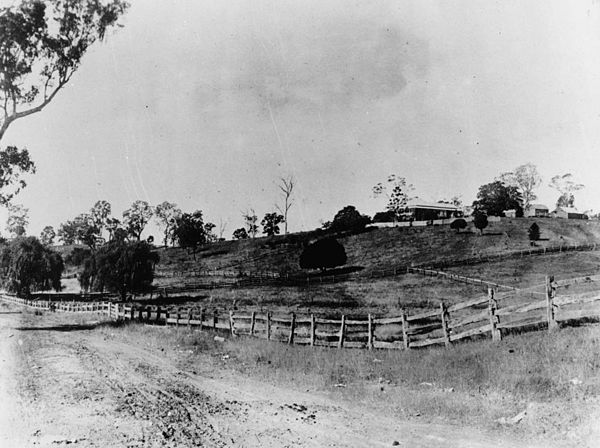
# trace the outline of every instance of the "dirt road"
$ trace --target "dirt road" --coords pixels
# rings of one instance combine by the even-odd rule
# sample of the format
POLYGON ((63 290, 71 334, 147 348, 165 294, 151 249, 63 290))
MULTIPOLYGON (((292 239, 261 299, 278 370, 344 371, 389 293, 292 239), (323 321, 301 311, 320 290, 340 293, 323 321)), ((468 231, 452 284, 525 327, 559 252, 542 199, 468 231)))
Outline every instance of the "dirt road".
POLYGON ((375 447, 382 446, 429 447, 523 447, 532 445, 467 428, 406 422, 321 394, 285 388, 241 376, 212 362, 201 363, 191 368, 181 368, 174 354, 157 351, 143 344, 123 340, 95 327, 99 316, 89 315, 74 326, 72 315, 46 313, 40 316, 11 305, 0 309, 0 447, 163 447, 375 447))

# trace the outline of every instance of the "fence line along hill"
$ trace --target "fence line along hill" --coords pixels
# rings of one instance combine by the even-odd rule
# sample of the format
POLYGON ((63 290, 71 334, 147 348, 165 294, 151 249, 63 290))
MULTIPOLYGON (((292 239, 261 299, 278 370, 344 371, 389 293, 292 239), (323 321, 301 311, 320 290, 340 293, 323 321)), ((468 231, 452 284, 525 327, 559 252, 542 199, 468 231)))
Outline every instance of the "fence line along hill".
MULTIPOLYGON (((344 245, 348 258, 347 265, 361 269, 359 276, 368 276, 403 266, 435 266, 442 260, 474 259, 498 256, 532 249, 526 230, 535 222, 541 227, 541 238, 534 249, 567 246, 600 244, 600 222, 592 221, 539 218, 503 218, 498 222, 492 222, 482 236, 471 227, 458 234, 447 225, 440 226, 367 229, 363 233, 333 235, 344 245)), ((306 232, 280 236, 213 243, 200 248, 194 255, 183 249, 177 248, 159 249, 160 261, 156 269, 155 286, 166 287, 197 282, 198 278, 212 273, 214 282, 243 275, 266 278, 284 273, 292 275, 301 273, 298 260, 305 244, 324 236, 322 232, 306 232)))
MULTIPOLYGON (((495 341, 500 340, 508 332, 538 330, 542 327, 552 331, 565 324, 600 319, 600 290, 598 286, 600 275, 555 281, 553 277, 547 275, 543 299, 530 294, 527 300, 507 300, 507 296, 496 296, 494 288, 488 288, 488 295, 449 305, 441 301, 438 308, 412 313, 403 311, 400 315, 387 317, 369 315, 361 317, 341 315, 337 318, 325 318, 311 314, 276 314, 266 311, 247 311, 208 309, 195 306, 180 307, 174 306, 165 307, 106 301, 77 301, 65 302, 52 300, 50 295, 32 301, 3 294, 0 298, 5 301, 38 309, 69 312, 101 312, 116 320, 128 320, 163 325, 185 326, 190 329, 196 328, 226 331, 233 336, 242 335, 293 344, 342 348, 391 349, 409 349, 440 345, 448 346, 462 340, 489 336, 495 341), (593 286, 591 291, 557 295, 557 290, 564 290, 583 284, 593 286)), ((443 274, 431 270, 432 275, 443 274)))

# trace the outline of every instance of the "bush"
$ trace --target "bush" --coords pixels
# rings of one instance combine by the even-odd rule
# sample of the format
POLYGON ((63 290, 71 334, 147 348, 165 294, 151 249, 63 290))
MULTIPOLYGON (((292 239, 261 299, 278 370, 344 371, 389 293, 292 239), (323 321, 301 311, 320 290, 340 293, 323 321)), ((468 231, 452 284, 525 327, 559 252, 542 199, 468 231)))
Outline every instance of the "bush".
POLYGON ((540 238, 540 231, 539 226, 535 223, 534 223, 529 227, 528 232, 529 240, 532 241, 538 241, 540 238))
POLYGON ((61 277, 64 267, 62 258, 58 253, 43 245, 36 237, 18 237, 6 244, 2 249, 0 265, 2 269, 2 284, 8 291, 13 292, 20 296, 28 296, 32 290, 45 290, 54 289, 58 292, 61 288, 61 277))
POLYGON ((391 210, 390 210, 382 212, 378 212, 373 216, 373 220, 371 220, 375 223, 380 222, 395 222, 397 219, 396 213, 391 210))
POLYGON ((473 219, 474 225, 476 228, 480 230, 481 234, 483 234, 483 229, 487 227, 488 225, 488 219, 486 214, 479 211, 477 211, 473 213, 473 219))
POLYGON ((301 254, 299 262, 301 269, 320 269, 323 271, 329 268, 343 265, 347 262, 347 257, 343 245, 333 238, 325 238, 308 245, 301 254))
POLYGON ((118 293, 122 299, 126 298, 127 293, 141 293, 150 291, 153 279, 154 268, 159 258, 157 253, 151 250, 151 246, 147 243, 142 241, 129 242, 124 240, 113 240, 103 246, 95 253, 86 260, 84 269, 80 277, 80 284, 84 290, 107 291, 118 293))
POLYGON ((450 228, 457 231, 457 233, 459 233, 461 229, 465 229, 467 227, 467 223, 465 219, 461 218, 457 218, 459 219, 455 219, 450 225, 450 228))
POLYGON ((363 215, 353 206, 349 205, 337 212, 332 222, 327 226, 327 230, 335 231, 344 231, 348 230, 353 231, 359 231, 364 229, 367 224, 371 222, 370 216, 363 215))

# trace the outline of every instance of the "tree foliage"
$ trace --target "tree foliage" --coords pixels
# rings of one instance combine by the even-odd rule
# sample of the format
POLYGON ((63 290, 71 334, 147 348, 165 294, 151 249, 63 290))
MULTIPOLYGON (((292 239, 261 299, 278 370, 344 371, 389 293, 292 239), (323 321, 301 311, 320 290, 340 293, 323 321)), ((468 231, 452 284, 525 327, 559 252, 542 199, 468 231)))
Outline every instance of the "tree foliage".
POLYGON ((344 231, 348 230, 353 231, 360 231, 371 221, 370 217, 361 214, 354 206, 349 205, 338 211, 334 217, 332 222, 328 225, 327 229, 333 231, 344 231))
POLYGON ((257 224, 258 218, 253 208, 249 210, 242 214, 246 230, 248 236, 254 238, 255 238, 257 234, 259 229, 257 224))
POLYGON ((518 188, 521 194, 524 209, 527 209, 530 204, 538 198, 534 191, 541 185, 542 180, 537 170, 536 166, 531 163, 527 163, 516 168, 511 172, 507 172, 500 175, 498 179, 506 185, 518 188))
POLYGON ((186 248, 194 250, 199 246, 207 242, 207 234, 202 211, 198 210, 192 213, 184 213, 179 217, 176 220, 174 231, 175 237, 180 247, 186 248))
POLYGON ((167 246, 169 240, 173 244, 175 239, 173 233, 177 219, 181 216, 182 212, 175 203, 164 201, 156 206, 154 210, 154 216, 163 233, 163 240, 164 246, 167 246))
POLYGON ((47 246, 52 245, 56 236, 56 232, 52 226, 45 226, 42 230, 40 234, 40 241, 43 245, 47 246))
POLYGON ((482 211, 491 216, 504 216, 504 211, 514 209, 516 212, 517 216, 523 216, 522 197, 517 187, 513 186, 508 186, 500 181, 495 181, 490 183, 480 186, 477 196, 477 200, 473 202, 474 209, 482 211))
POLYGON ((384 212, 378 212, 373 216, 372 220, 374 223, 381 222, 392 222, 396 221, 396 214, 392 211, 388 210, 384 212))
POLYGON ((467 227, 467 223, 465 219, 461 218, 458 218, 451 222, 450 227, 452 229, 457 231, 457 233, 460 233, 460 230, 464 229, 467 227))
POLYGON ((0 151, 0 205, 6 205, 26 186, 26 182, 21 178, 25 174, 31 174, 35 173, 35 164, 30 158, 29 153, 27 149, 20 150, 14 146, 9 146, 4 150, 0 151), (7 189, 11 186, 11 190, 7 189))
POLYGON ((113 239, 93 253, 85 262, 83 271, 79 279, 81 286, 84 290, 107 291, 118 293, 124 300, 128 293, 138 294, 149 291, 152 285, 155 265, 159 260, 158 254, 154 252, 149 244, 143 241, 130 241, 119 239, 113 239))
POLYGON ((540 238, 540 229, 536 222, 534 223, 529 227, 528 232, 528 236, 530 241, 538 241, 540 238))
POLYGON ((64 266, 63 261, 60 255, 44 245, 36 237, 17 237, 2 247, 0 263, 2 271, 2 286, 20 296, 27 296, 34 290, 48 290, 52 288, 59 292, 61 288, 61 277, 64 266))
POLYGON ((475 227, 479 230, 482 235, 483 233, 483 229, 485 229, 488 225, 488 218, 486 214, 480 211, 475 211, 473 214, 473 222, 475 227))
POLYGON ((8 206, 8 216, 7 220, 6 229, 11 235, 17 237, 25 235, 27 227, 29 223, 29 210, 21 205, 19 204, 14 204, 8 206))
POLYGON ((142 233, 153 214, 153 208, 145 201, 137 200, 132 203, 131 207, 123 212, 123 225, 128 234, 139 241, 142 233))
POLYGON ((572 174, 568 173, 566 174, 553 176, 549 185, 552 188, 556 189, 560 194, 556 204, 557 207, 574 207, 575 198, 573 193, 584 188, 583 184, 576 183, 573 179, 572 174))
POLYGON ((57 234, 58 238, 65 244, 84 244, 93 250, 102 241, 99 228, 94 223, 94 219, 90 214, 82 213, 73 219, 65 222, 60 225, 57 234))
POLYGON ((233 238, 239 240, 244 239, 248 239, 248 237, 249 237, 245 228, 237 228, 233 233, 233 238))
POLYGON ((102 200, 98 200, 90 210, 90 215, 94 226, 99 229, 100 235, 106 227, 111 214, 111 205, 108 201, 102 200))
POLYGON ((284 216, 275 212, 270 213, 266 213, 264 217, 261 222, 261 226, 263 227, 263 234, 269 236, 278 235, 280 232, 279 224, 284 222, 284 216))
POLYGON ((300 257, 299 264, 302 269, 320 269, 323 271, 329 268, 343 265, 347 262, 347 257, 343 245, 333 238, 325 238, 314 242, 305 248, 300 257))
POLYGON ((41 111, 69 81, 78 68, 85 53, 96 42, 103 39, 107 31, 117 25, 118 21, 129 5, 121 0, 20 0, 14 6, 0 7, 0 141, 10 125, 16 120, 41 111))
POLYGON ((386 196, 388 202, 386 206, 387 210, 393 212, 396 219, 400 220, 404 217, 408 202, 412 198, 409 196, 415 187, 411 184, 408 184, 405 178, 392 173, 388 178, 385 184, 383 183, 379 183, 374 186, 372 190, 374 197, 386 196))

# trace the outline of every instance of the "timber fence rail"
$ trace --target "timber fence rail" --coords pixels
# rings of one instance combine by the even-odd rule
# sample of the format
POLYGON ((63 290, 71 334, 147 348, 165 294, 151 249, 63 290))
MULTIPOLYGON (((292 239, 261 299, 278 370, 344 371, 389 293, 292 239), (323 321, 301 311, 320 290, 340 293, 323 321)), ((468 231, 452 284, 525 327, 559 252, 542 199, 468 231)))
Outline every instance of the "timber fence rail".
MULTIPOLYGON (((416 265, 401 264, 387 268, 374 269, 325 275, 303 275, 296 273, 283 273, 268 271, 252 273, 228 270, 206 270, 194 269, 179 271, 164 268, 157 274, 157 278, 170 278, 175 277, 191 279, 188 284, 180 286, 162 286, 157 289, 170 294, 206 289, 226 287, 241 287, 269 285, 282 286, 310 286, 369 278, 369 279, 391 277, 405 274, 418 269, 427 270, 436 270, 449 268, 524 257, 557 253, 579 251, 594 251, 600 248, 596 243, 590 244, 559 245, 544 247, 534 247, 519 250, 485 253, 470 257, 452 258, 445 258, 435 261, 423 263, 416 265), (197 281, 203 277, 211 280, 197 281)), ((497 285, 493 282, 488 282, 492 287, 505 288, 512 288, 505 285, 497 285)))
POLYGON ((151 324, 224 331, 234 336, 254 337, 290 344, 344 348, 387 349, 408 349, 439 345, 450 346, 454 343, 466 339, 489 337, 495 341, 501 340, 504 335, 513 331, 530 331, 544 328, 555 330, 562 323, 600 318, 600 291, 557 297, 556 290, 570 284, 592 280, 586 277, 555 282, 549 275, 546 279, 544 299, 502 306, 497 299, 493 288, 489 288, 487 295, 451 305, 441 302, 438 308, 425 310, 413 314, 403 311, 400 315, 389 317, 369 315, 360 317, 342 315, 338 318, 327 318, 310 314, 285 314, 260 311, 237 311, 209 310, 197 307, 165 307, 113 302, 54 302, 46 300, 27 300, 4 294, 0 296, 5 301, 34 308, 67 312, 101 312, 116 320, 133 320, 151 324))

